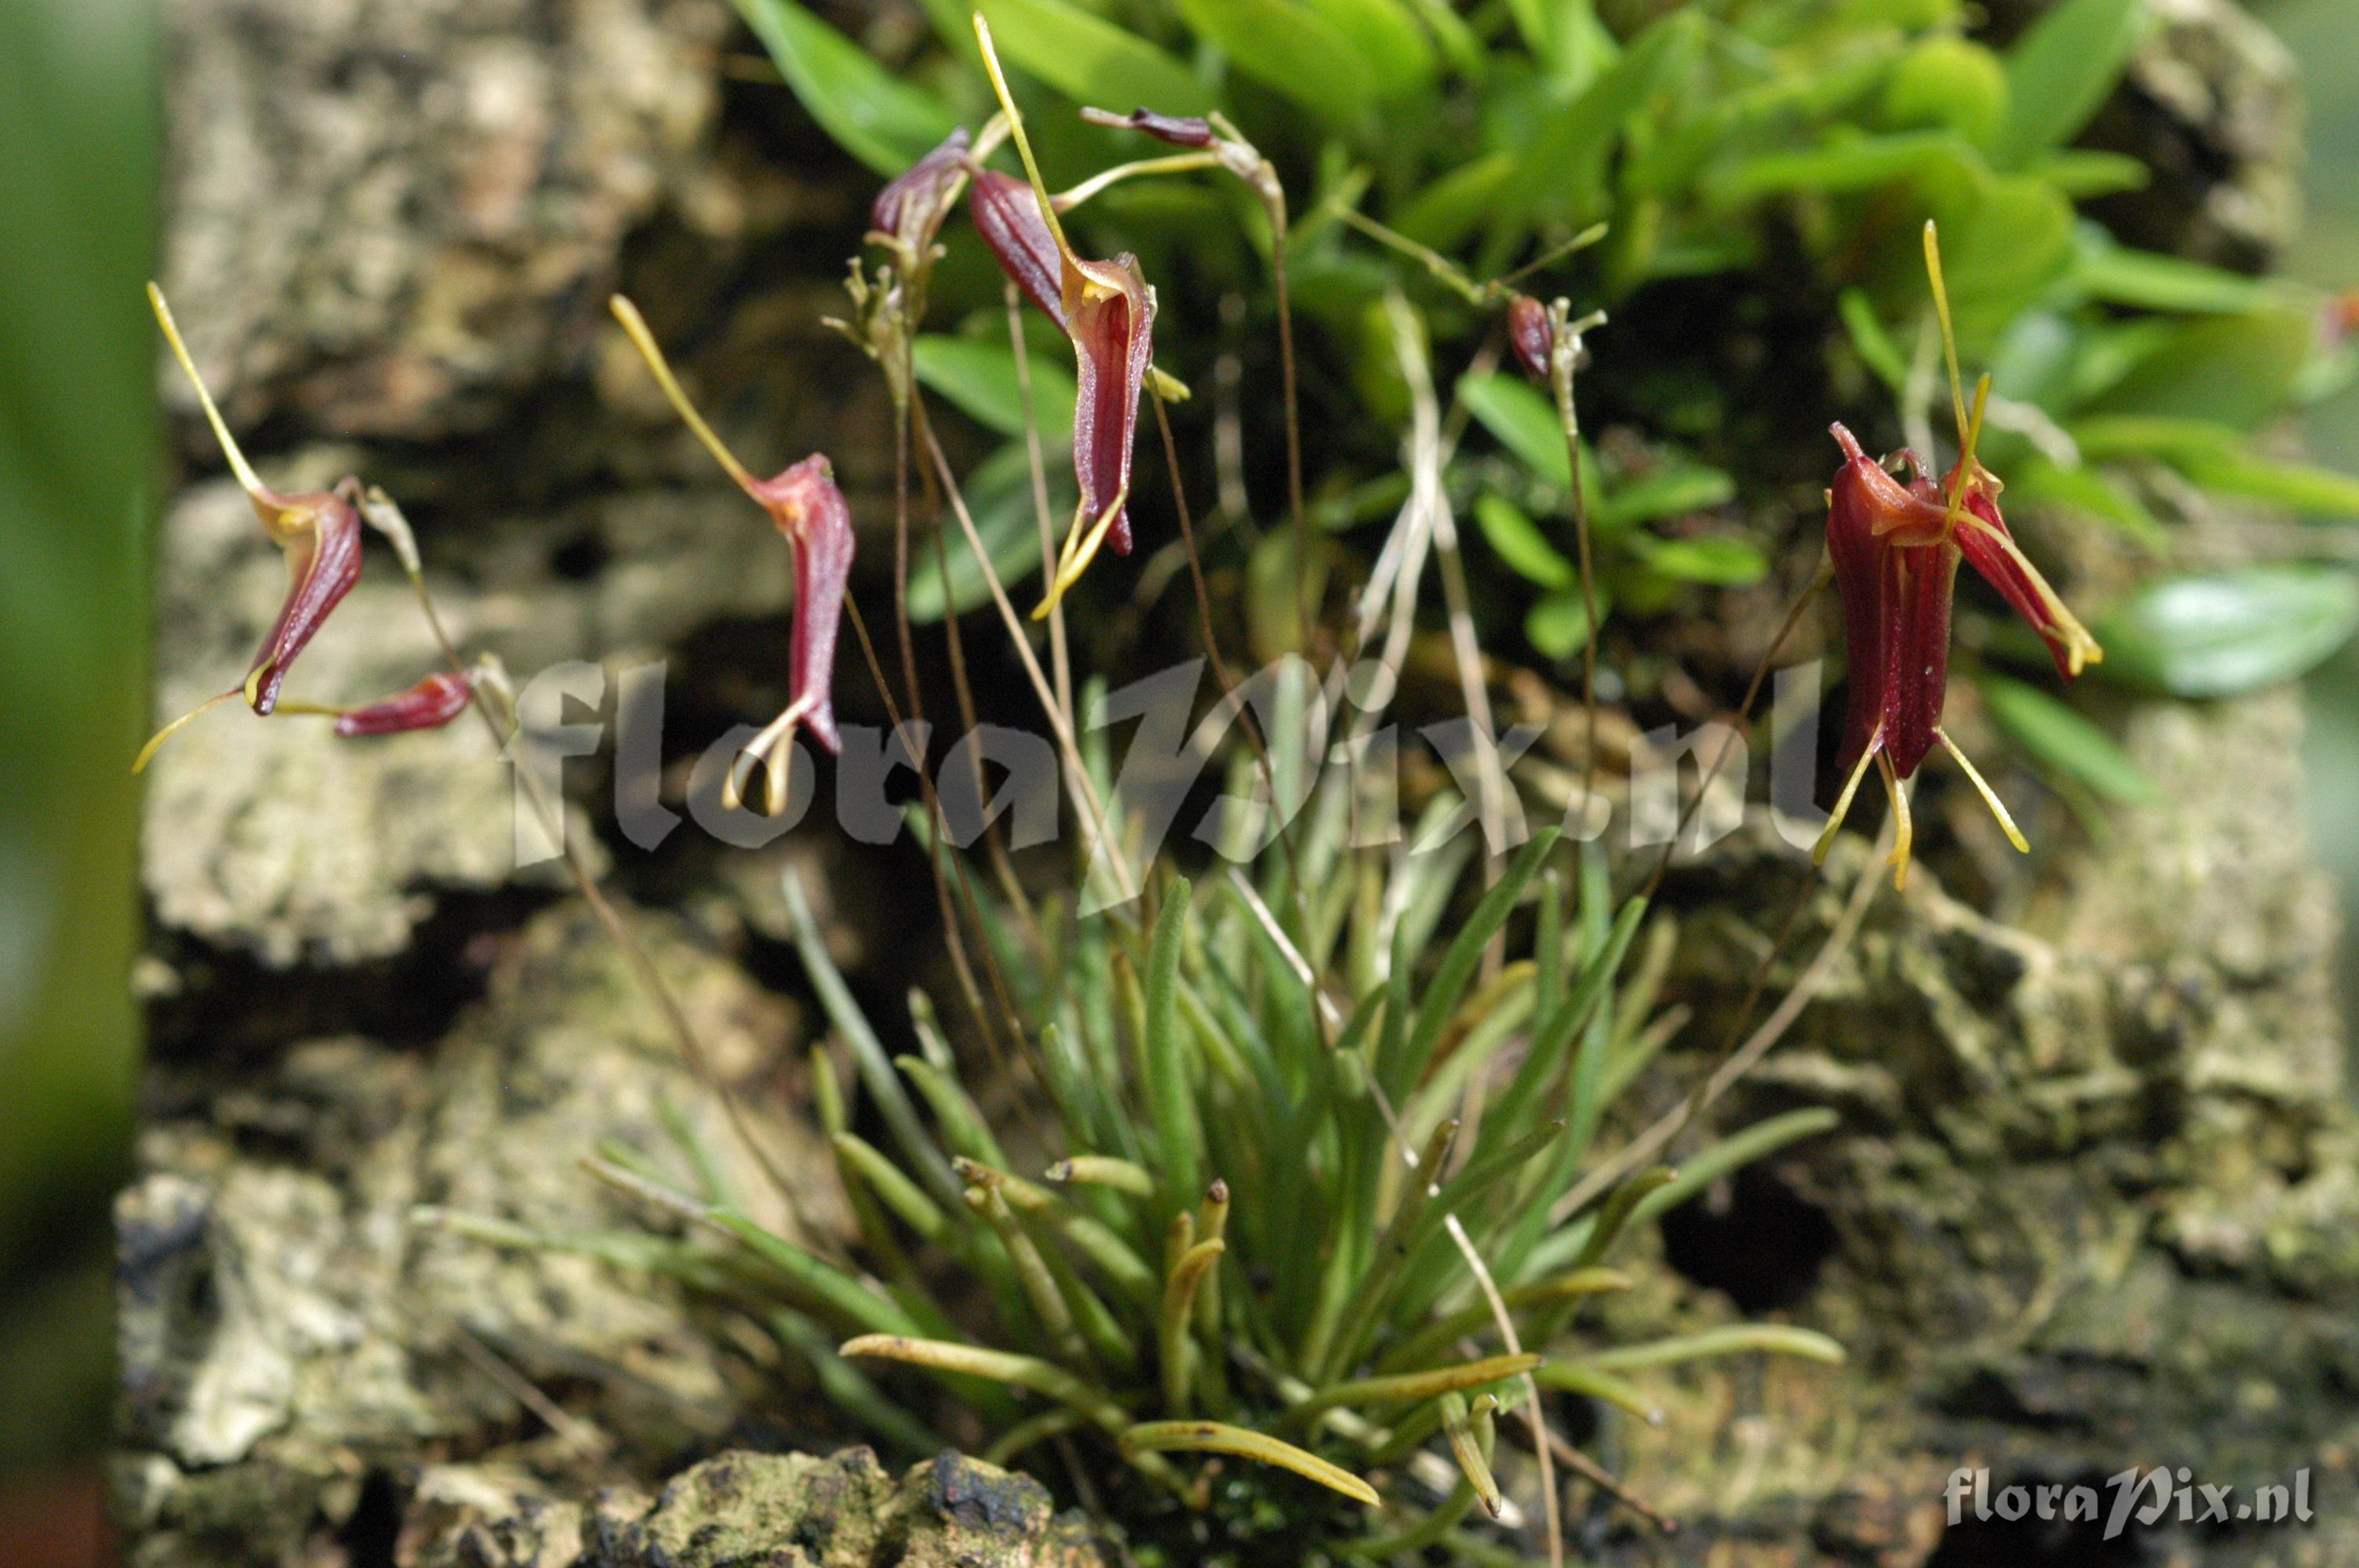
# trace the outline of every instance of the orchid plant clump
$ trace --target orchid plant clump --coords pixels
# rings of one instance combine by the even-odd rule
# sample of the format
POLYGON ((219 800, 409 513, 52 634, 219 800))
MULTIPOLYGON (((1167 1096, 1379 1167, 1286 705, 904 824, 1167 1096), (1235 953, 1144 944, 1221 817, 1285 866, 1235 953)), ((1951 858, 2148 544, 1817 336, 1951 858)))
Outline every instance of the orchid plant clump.
MULTIPOLYGON (((592 1170, 666 1228, 558 1236, 440 1210, 424 1218, 502 1245, 569 1249, 690 1282, 766 1324, 862 1433, 915 1455, 953 1440, 1076 1485, 1172 1558, 1252 1549, 1257 1560, 1497 1552, 1473 1517, 1529 1523, 1534 1498, 1560 1552, 1555 1466, 1569 1465, 1643 1519, 1655 1516, 1554 1428, 1549 1391, 1656 1420, 1640 1371, 1697 1357, 1753 1351, 1839 1359, 1823 1335, 1768 1324, 1604 1347, 1575 1333, 1592 1300, 1631 1282, 1608 1261, 1636 1227, 1735 1166, 1832 1125, 1822 1109, 1779 1116, 1667 1167, 1636 1143, 1601 1160, 1607 1112, 1682 1021, 1656 1006, 1676 928, 1613 889, 1602 851, 1588 849, 1569 900, 1552 830, 1531 841, 1466 905, 1470 843, 1415 854, 1352 843, 1364 783, 1296 720, 1274 725, 1237 782, 1305 781, 1295 829, 1224 847, 1243 871, 1199 893, 1174 867, 1125 868, 1120 796, 1102 750, 1077 744, 1071 704, 1044 676, 930 435, 946 496, 1067 753, 1068 782, 1125 896, 1095 915, 1071 892, 993 897, 959 876, 963 916, 949 933, 973 1034, 1000 1052, 1032 1116, 1021 1137, 995 1129, 969 1090, 932 999, 913 991, 904 1029, 918 1049, 895 1056, 834 968, 798 881, 785 887, 803 962, 853 1069, 815 1052, 812 1082, 857 1237, 788 1238, 758 1227, 699 1150, 603 1150, 592 1170), (1350 1511, 1298 1487, 1268 1524, 1255 1465, 1292 1473, 1350 1502, 1350 1511), (988 986, 957 956, 972 941, 988 986)), ((1150 367, 1153 297, 1134 262, 1077 258, 1059 217, 1112 178, 1050 195, 1003 83, 1001 114, 974 136, 960 128, 885 188, 870 215, 880 264, 853 270, 847 333, 873 355, 921 436, 925 405, 908 374, 941 225, 961 194, 1015 289, 1069 335, 1077 356, 1074 464, 1082 491, 1040 612, 1047 618, 1102 546, 1122 551, 1138 404, 1168 396, 1150 367), (1015 142, 1027 180, 983 166, 1003 139, 1015 142)), ((1260 155, 1218 123, 1137 112, 1119 123, 1208 157, 1125 167, 1114 178, 1217 167, 1256 188, 1275 181, 1260 155)), ((1568 400, 1583 321, 1496 286, 1481 289, 1568 400)), ((632 306, 614 309, 685 421, 763 505, 816 459, 764 486, 710 432, 632 306)), ((798 649, 845 604, 840 575, 796 602, 798 649)), ((770 735, 819 709, 812 667, 770 735)), ((799 556, 823 546, 809 514, 779 516, 799 556)), ((1463 804, 1445 795, 1412 838, 1424 844, 1463 804)), ((1314 695, 1299 671, 1283 677, 1296 719, 1314 695)))

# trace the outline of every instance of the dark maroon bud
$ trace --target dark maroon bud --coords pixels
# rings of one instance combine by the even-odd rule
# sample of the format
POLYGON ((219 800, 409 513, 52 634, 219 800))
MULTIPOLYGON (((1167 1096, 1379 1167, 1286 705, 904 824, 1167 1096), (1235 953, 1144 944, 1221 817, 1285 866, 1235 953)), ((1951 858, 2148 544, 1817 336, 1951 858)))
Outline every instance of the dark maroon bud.
POLYGON ((946 215, 964 170, 965 157, 971 143, 968 132, 963 126, 954 129, 945 140, 881 189, 872 207, 870 225, 873 232, 893 237, 913 250, 929 244, 946 215))
POLYGON ((1508 324, 1511 345, 1517 361, 1532 379, 1544 384, 1550 381, 1555 333, 1548 310, 1536 297, 1517 293, 1512 297, 1508 310, 1508 324))
POLYGON ((1164 115, 1142 107, 1125 115, 1086 106, 1080 112, 1086 122, 1102 127, 1136 131, 1173 146, 1200 149, 1212 146, 1217 136, 1212 125, 1203 118, 1164 115))

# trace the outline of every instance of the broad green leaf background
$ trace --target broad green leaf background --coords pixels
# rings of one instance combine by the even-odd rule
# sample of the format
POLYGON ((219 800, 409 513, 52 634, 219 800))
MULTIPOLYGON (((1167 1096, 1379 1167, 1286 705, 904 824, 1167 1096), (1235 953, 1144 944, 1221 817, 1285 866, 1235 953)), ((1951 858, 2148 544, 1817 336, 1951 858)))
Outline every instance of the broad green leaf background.
MULTIPOLYGON (((9 768, 0 819, 0 1483, 33 1468, 91 1464, 109 1435, 113 1251, 107 1221, 112 1190, 126 1176, 138 1026, 129 984, 140 925, 134 860, 139 798, 126 763, 147 726, 149 533, 159 451, 153 400, 156 342, 141 287, 154 270, 158 43, 155 8, 144 0, 92 0, 73 7, 0 6, 0 753, 9 768)), ((11 1507, 30 1514, 12 1539, 39 1551, 42 1502, 11 1492, 11 1507)))

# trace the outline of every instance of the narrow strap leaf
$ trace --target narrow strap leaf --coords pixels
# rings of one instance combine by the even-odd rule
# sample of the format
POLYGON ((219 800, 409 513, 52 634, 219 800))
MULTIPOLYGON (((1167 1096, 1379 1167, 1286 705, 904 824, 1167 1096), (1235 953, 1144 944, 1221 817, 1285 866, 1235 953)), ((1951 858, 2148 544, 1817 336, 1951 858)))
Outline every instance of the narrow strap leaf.
POLYGON ((1540 1366, 1543 1358, 1535 1353, 1494 1356, 1410 1373, 1364 1378, 1336 1384, 1288 1411, 1284 1418, 1288 1425, 1299 1424, 1336 1407, 1408 1403, 1436 1397, 1443 1393, 1476 1388, 1530 1371, 1540 1366))
POLYGON ((1379 1497, 1364 1479, 1305 1450, 1274 1437, 1225 1423, 1205 1421, 1169 1421, 1133 1424, 1118 1439, 1125 1455, 1162 1450, 1201 1451, 1224 1454, 1285 1468, 1372 1507, 1379 1504, 1379 1497))
POLYGON ((1594 1352, 1573 1364, 1611 1371, 1625 1371, 1665 1366, 1695 1359, 1753 1352, 1787 1355, 1837 1365, 1847 1357, 1842 1344, 1830 1336, 1812 1330, 1783 1325, 1736 1325, 1594 1352))
POLYGON ((1493 886, 1452 940, 1419 1009, 1400 1061, 1386 1064, 1385 1087, 1397 1092, 1407 1086, 1403 1080, 1421 1069, 1437 1045, 1479 963, 1483 950, 1507 918, 1518 898, 1558 840, 1559 830, 1551 827, 1538 834, 1518 854, 1500 881, 1493 886))
POLYGON ((1181 1043, 1178 1007, 1179 969, 1191 886, 1185 878, 1176 879, 1169 889, 1154 931, 1144 989, 1145 1021, 1146 1094, 1160 1154, 1169 1168, 1164 1173, 1168 1194, 1175 1205, 1190 1202, 1201 1190, 1201 1132, 1196 1123, 1181 1043))
POLYGON ((862 1081, 904 1152, 937 1200, 949 1206, 960 1202, 960 1188, 942 1152, 927 1134, 915 1108, 875 1033, 828 953, 799 875, 791 869, 780 879, 796 943, 809 978, 833 1025, 847 1040, 862 1081))
POLYGON ((1165 1406, 1176 1413, 1184 1415, 1188 1408, 1190 1365, 1190 1318, 1198 1287, 1226 1249, 1225 1241, 1216 1238, 1195 1242, 1179 1256, 1167 1279, 1158 1314, 1158 1349, 1165 1406))
POLYGON ((1544 1387, 1578 1394, 1610 1404, 1651 1425, 1661 1425, 1666 1412, 1633 1384, 1619 1376, 1582 1362, 1555 1361, 1535 1369, 1534 1378, 1544 1387))

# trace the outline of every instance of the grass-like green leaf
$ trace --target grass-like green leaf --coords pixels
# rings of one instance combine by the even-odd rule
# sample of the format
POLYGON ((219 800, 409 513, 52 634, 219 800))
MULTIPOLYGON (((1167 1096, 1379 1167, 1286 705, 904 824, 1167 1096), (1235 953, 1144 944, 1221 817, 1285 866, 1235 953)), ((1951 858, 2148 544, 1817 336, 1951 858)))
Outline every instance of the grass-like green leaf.
POLYGON ((2036 761, 2082 784, 2104 798, 2125 804, 2142 804, 2153 799, 2153 786, 2109 734, 2074 709, 2041 688, 1986 671, 1975 682, 1994 721, 2036 761))
POLYGON ((1430 86, 1438 66, 1431 39, 1401 0, 1306 0, 1306 5, 1351 39, 1369 70, 1380 96, 1395 100, 1430 86))
POLYGON ((1457 387, 1459 398, 1476 420, 1532 471, 1560 487, 1569 488, 1571 479, 1562 424, 1553 403, 1521 379, 1500 373, 1462 376, 1457 387))
POLYGON ((1829 1336, 1804 1328, 1779 1325, 1736 1325, 1594 1352, 1571 1364, 1606 1372, 1627 1372, 1706 1358, 1756 1352, 1790 1356, 1837 1365, 1846 1359, 1843 1346, 1829 1336))
POLYGON ((2116 306, 2170 312, 2237 314, 2265 308, 2278 300, 2277 289, 2265 281, 2180 258, 2118 245, 2102 237, 2083 237, 2071 270, 2071 283, 2093 297, 2116 306))
POLYGON ((1144 988, 1145 1028, 1145 1092, 1164 1168, 1167 1195, 1176 1206, 1191 1205, 1201 1190, 1201 1132, 1197 1123, 1183 1049, 1179 1007, 1180 964, 1192 886, 1182 877, 1168 888, 1153 935, 1144 988))
POLYGON ((1611 534, 1662 518, 1683 515, 1725 504, 1736 497, 1734 478, 1720 470, 1681 460, 1667 461, 1647 473, 1621 480, 1613 486, 1594 517, 1598 532, 1611 534))
POLYGON ((1123 1433, 1119 1443, 1126 1455, 1173 1450, 1225 1454, 1287 1469, 1369 1506, 1376 1506, 1381 1498, 1364 1480, 1303 1449, 1266 1434, 1213 1421, 1164 1421, 1135 1424, 1123 1433))
POLYGON ((1547 114, 1517 149, 1517 170, 1502 198, 1503 209, 1519 217, 1557 215, 1579 223, 1601 216, 1604 206, 1603 172, 1608 156, 1625 125, 1656 96, 1687 74, 1710 29, 1701 13, 1682 7, 1660 16, 1640 30, 1619 59, 1579 93, 1547 114))
MULTIPOLYGON (((1560 660, 1570 658, 1584 645, 1588 632, 1588 603, 1578 588, 1551 593, 1534 604, 1527 616, 1525 625, 1527 638, 1544 657, 1560 660)), ((1611 600, 1603 583, 1596 584, 1594 593, 1601 620, 1610 612, 1611 600)))

